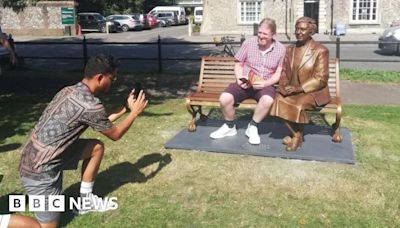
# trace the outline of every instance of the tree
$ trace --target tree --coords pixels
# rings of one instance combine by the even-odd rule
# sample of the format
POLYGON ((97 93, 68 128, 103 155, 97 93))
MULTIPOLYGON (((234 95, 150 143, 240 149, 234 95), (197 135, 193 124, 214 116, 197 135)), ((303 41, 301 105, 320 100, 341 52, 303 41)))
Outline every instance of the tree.
POLYGON ((8 8, 12 8, 14 11, 18 12, 22 10, 27 6, 28 2, 29 1, 23 0, 0 0, 0 3, 2 7, 8 8))

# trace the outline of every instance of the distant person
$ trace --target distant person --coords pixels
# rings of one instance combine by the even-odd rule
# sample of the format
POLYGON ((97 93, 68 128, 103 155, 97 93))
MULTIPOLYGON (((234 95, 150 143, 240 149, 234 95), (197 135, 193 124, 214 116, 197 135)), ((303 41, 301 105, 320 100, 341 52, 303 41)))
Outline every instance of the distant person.
POLYGON ((295 28, 295 34, 297 41, 294 45, 291 45, 287 48, 281 77, 279 83, 279 93, 276 98, 271 110, 271 115, 280 117, 284 120, 292 135, 284 138, 283 142, 286 146, 286 151, 295 151, 302 145, 304 132, 304 124, 309 123, 309 118, 305 110, 311 110, 318 106, 322 106, 330 102, 330 96, 327 84, 329 76, 329 52, 327 48, 312 39, 312 35, 316 32, 317 25, 314 19, 307 17, 301 17, 296 21, 295 28))
POLYGON ((259 25, 257 37, 253 37, 245 40, 235 57, 237 61, 235 64, 235 70, 236 82, 229 85, 225 91, 221 94, 219 99, 222 112, 224 116, 225 122, 219 129, 211 133, 210 137, 214 139, 219 139, 229 136, 233 136, 237 134, 235 122, 235 109, 234 105, 248 98, 253 98, 258 102, 251 120, 247 127, 246 134, 249 138, 249 144, 260 144, 261 140, 258 131, 258 125, 267 115, 273 102, 275 95, 275 90, 272 86, 279 81, 282 68, 283 61, 285 53, 285 47, 279 41, 275 40, 276 28, 275 19, 266 18, 261 21, 259 25))
POLYGON ((17 58, 14 50, 12 46, 9 41, 9 39, 6 34, 2 32, 1 27, 0 29, 0 44, 9 52, 10 56, 10 62, 12 65, 16 65, 17 63, 17 58))
MULTIPOLYGON (((112 205, 102 205, 101 209, 94 206, 99 204, 99 197, 92 193, 94 182, 104 154, 105 146, 103 142, 97 139, 83 139, 78 137, 89 127, 115 141, 121 138, 128 130, 134 121, 145 108, 148 103, 142 90, 136 98, 131 92, 126 102, 130 112, 125 119, 114 125, 112 122, 120 117, 127 111, 125 107, 121 107, 118 112, 107 115, 102 102, 95 96, 108 91, 117 78, 117 60, 111 56, 100 54, 89 59, 85 68, 83 80, 74 85, 66 87, 57 93, 44 111, 23 148, 20 164, 20 173, 21 181, 27 195, 60 195, 62 191, 63 170, 77 168, 79 160, 83 160, 80 193, 80 197, 87 197, 91 203, 91 208, 87 210, 78 210, 79 215, 92 211, 108 211, 112 205)), ((42 227, 55 227, 59 224, 60 213, 56 212, 35 212, 36 217, 42 227)))

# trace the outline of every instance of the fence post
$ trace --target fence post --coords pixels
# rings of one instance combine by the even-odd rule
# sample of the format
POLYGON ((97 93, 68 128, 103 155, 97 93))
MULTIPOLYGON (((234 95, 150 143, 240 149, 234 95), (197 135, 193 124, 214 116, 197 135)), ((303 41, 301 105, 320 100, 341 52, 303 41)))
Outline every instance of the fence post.
POLYGON ((158 45, 158 68, 159 72, 162 72, 162 63, 161 48, 161 39, 159 34, 158 37, 158 43, 157 41, 158 45))
POLYGON ((84 67, 86 66, 88 56, 87 55, 87 47, 86 38, 87 37, 83 36, 83 53, 84 67))
POLYGON ((336 58, 340 60, 340 37, 337 36, 336 39, 336 58))

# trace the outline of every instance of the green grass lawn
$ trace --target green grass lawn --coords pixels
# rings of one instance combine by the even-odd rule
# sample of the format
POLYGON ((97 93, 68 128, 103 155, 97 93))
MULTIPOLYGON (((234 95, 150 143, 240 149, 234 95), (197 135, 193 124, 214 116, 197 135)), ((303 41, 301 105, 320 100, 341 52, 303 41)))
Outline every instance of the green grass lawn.
MULTIPOLYGON (((121 140, 116 143, 89 129, 82 137, 102 139, 105 143, 106 153, 95 186, 95 192, 103 196, 118 197, 119 208, 114 211, 73 217, 70 212, 63 214, 61 224, 70 227, 92 227, 96 225, 103 227, 273 227, 394 227, 400 227, 400 197, 399 193, 400 179, 400 146, 398 121, 400 117, 400 106, 367 106, 345 105, 342 126, 350 129, 357 162, 353 165, 247 156, 164 149, 163 145, 188 124, 190 117, 185 108, 183 94, 196 81, 197 75, 153 75, 149 76, 129 74, 125 77, 119 77, 119 82, 109 97, 104 97, 106 105, 111 108, 121 103, 121 99, 134 81, 139 80, 145 83, 150 99, 150 105, 121 140)), ((77 72, 66 75, 42 73, 36 77, 25 72, 18 72, 12 77, 7 76, 0 88, 0 175, 4 176, 0 186, 0 212, 4 212, 8 193, 22 193, 17 171, 20 155, 19 147, 23 144, 47 103, 58 89, 79 79, 77 72)), ((76 195, 79 190, 79 171, 66 171, 64 177, 64 188, 67 195, 76 195)))
POLYGON ((377 83, 392 83, 399 84, 400 82, 400 71, 394 72, 396 71, 390 71, 368 70, 362 70, 346 69, 346 68, 340 70, 340 78, 344 80, 348 80, 360 82, 377 83))

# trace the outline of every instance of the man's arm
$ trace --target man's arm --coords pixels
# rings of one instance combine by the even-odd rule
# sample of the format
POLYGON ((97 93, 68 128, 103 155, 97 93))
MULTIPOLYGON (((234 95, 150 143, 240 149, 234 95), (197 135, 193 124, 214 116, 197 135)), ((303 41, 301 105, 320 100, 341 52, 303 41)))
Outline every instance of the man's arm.
POLYGON ((275 84, 279 82, 281 76, 282 70, 282 66, 279 66, 276 70, 274 74, 267 80, 264 80, 264 84, 263 82, 264 87, 270 86, 275 84))
POLYGON ((239 79, 244 77, 243 74, 244 63, 242 62, 235 62, 234 71, 236 79, 237 84, 243 88, 244 89, 250 88, 249 87, 249 85, 245 82, 239 79))
POLYGON ((121 106, 121 107, 117 109, 118 110, 108 116, 108 119, 112 122, 113 122, 118 119, 124 114, 125 114, 127 110, 125 106, 121 106))
POLYGON ((146 107, 148 102, 145 98, 143 91, 141 91, 137 99, 134 99, 133 93, 131 93, 128 99, 128 104, 129 108, 131 111, 125 119, 117 124, 112 128, 104 131, 102 131, 102 134, 115 141, 120 139, 126 132, 130 127, 140 113, 142 113, 145 108, 146 107))

